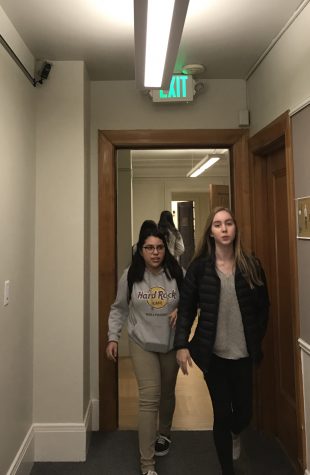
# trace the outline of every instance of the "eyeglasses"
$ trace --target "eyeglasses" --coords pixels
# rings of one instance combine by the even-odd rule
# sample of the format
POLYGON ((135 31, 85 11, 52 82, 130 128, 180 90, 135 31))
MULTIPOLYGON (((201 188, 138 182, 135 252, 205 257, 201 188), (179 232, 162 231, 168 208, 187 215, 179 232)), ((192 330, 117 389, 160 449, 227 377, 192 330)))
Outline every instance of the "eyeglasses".
POLYGON ((162 244, 156 246, 152 245, 149 245, 143 246, 143 248, 146 252, 150 253, 154 253, 155 251, 159 252, 163 252, 165 248, 166 247, 162 244))

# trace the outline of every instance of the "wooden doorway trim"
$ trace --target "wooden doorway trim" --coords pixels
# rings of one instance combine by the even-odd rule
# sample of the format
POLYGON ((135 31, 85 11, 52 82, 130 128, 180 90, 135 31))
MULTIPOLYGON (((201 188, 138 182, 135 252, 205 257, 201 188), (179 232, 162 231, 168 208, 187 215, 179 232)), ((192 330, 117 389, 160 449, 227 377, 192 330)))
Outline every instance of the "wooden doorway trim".
MULTIPOLYGON (((298 345, 298 340, 300 333, 298 309, 298 287, 297 264, 296 235, 296 221, 294 191, 294 182, 290 115, 286 112, 255 135, 249 139, 250 161, 251 204, 252 226, 252 236, 253 250, 262 260, 268 273, 268 254, 269 250, 268 243, 264 237, 264 224, 269 214, 267 202, 263 198, 266 192, 266 184, 264 180, 266 173, 266 163, 265 156, 280 146, 284 147, 287 182, 288 223, 289 231, 289 263, 291 275, 291 313, 293 321, 294 356, 294 370, 297 400, 298 453, 298 469, 302 474, 305 466, 305 445, 303 401, 302 378, 300 352, 298 345)), ((273 432, 272 421, 264 408, 262 402, 267 400, 264 394, 264 386, 262 382, 262 375, 259 370, 256 375, 255 423, 259 428, 268 432, 273 432)))
POLYGON ((229 148, 231 161, 232 208, 234 209, 246 245, 250 248, 251 244, 250 209, 249 204, 250 197, 248 153, 248 131, 244 129, 234 129, 212 130, 191 130, 107 130, 99 131, 98 140, 99 148, 98 152, 99 220, 99 424, 100 430, 115 430, 118 426, 118 384, 117 366, 106 359, 105 352, 106 347, 109 309, 115 298, 116 288, 116 198, 115 159, 117 149, 150 148, 229 148))

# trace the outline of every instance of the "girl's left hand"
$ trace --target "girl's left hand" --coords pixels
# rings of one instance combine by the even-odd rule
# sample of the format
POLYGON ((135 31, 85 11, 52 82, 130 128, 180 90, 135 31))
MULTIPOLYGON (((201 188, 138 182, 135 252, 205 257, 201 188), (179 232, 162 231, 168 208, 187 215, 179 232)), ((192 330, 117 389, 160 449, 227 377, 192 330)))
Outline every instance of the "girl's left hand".
POLYGON ((177 316, 177 310, 178 312, 177 307, 176 309, 172 311, 172 312, 169 316, 170 320, 170 324, 172 328, 175 328, 176 324, 177 316))

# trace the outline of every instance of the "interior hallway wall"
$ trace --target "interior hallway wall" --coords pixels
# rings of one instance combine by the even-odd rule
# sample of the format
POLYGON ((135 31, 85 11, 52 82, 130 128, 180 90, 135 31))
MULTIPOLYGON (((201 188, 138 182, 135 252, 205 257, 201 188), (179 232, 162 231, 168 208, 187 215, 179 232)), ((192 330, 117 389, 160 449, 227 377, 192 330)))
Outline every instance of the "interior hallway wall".
POLYGON ((138 91, 134 81, 96 81, 91 83, 91 346, 91 398, 98 403, 99 392, 98 383, 99 378, 98 371, 98 130, 157 129, 223 129, 238 128, 239 111, 246 108, 246 95, 245 80, 229 80, 205 80, 205 92, 196 98, 193 103, 171 104, 154 104, 149 97, 138 91))
MULTIPOLYGON (((0 306, 0 377, 2 386, 0 412, 0 473, 16 473, 17 467, 27 474, 35 458, 47 460, 81 460, 86 454, 87 432, 90 426, 87 416, 90 402, 90 320, 89 316, 90 194, 90 84, 83 62, 54 62, 48 81, 34 88, 5 50, 0 47, 0 95, 1 179, 0 289, 6 280, 10 280, 10 304, 6 307, 0 306)), ((30 72, 34 75, 34 60, 18 33, 0 7, 0 28, 1 33, 30 72)))
POLYGON ((83 427, 86 408, 89 403, 89 340, 88 284, 87 273, 89 266, 89 233, 87 226, 89 211, 87 159, 89 148, 87 141, 89 126, 87 122, 89 115, 88 80, 84 70, 84 63, 80 61, 54 62, 49 78, 38 91, 36 98, 37 116, 37 132, 36 149, 37 157, 36 180, 35 293, 34 328, 34 423, 44 425, 36 428, 35 460, 78 460, 85 455, 83 427), (58 426, 66 427, 66 432, 58 426))
POLYGON ((83 118, 84 120, 84 203, 84 326, 83 359, 84 363, 83 380, 84 401, 83 406, 83 415, 86 413, 90 399, 90 214, 91 210, 90 197, 91 190, 90 189, 90 112, 90 80, 86 68, 83 66, 84 100, 83 106, 84 110, 83 118))
MULTIPOLYGON (((299 301, 301 328, 301 337, 300 342, 302 349, 302 362, 304 377, 305 411, 305 430, 308 435, 307 442, 307 466, 310 474, 310 376, 310 318, 309 320, 310 304, 309 286, 310 278, 310 240, 297 240, 298 269, 299 291, 299 301)), ((310 105, 301 111, 292 118, 292 128, 294 157, 295 191, 296 198, 306 196, 310 196, 310 171, 309 160, 310 138, 309 134, 310 114, 310 105)))
MULTIPOLYGON (((0 293, 0 382, 1 386, 0 397, 0 474, 6 474, 22 442, 25 438, 32 424, 33 406, 33 305, 34 283, 34 242, 35 206, 35 90, 1 45, 0 48, 0 142, 1 146, 0 161, 0 293), (4 280, 10 280, 10 289, 9 306, 3 307, 4 280)), ((33 65, 33 58, 0 7, 0 30, 2 35, 16 47, 20 54, 23 54, 30 70, 33 65)))
POLYGON ((252 136, 287 110, 291 110, 296 108, 306 101, 310 101, 310 42, 309 37, 310 15, 310 4, 309 2, 299 15, 282 36, 249 79, 247 82, 248 104, 251 119, 250 130, 252 136))
MULTIPOLYGON (((310 41, 309 37, 310 17, 310 4, 309 2, 279 40, 247 82, 248 101, 251 119, 251 126, 250 135, 254 134, 287 110, 293 114, 310 102, 310 41)), ((310 475, 310 382, 309 378, 310 370, 310 329, 309 322, 310 306, 308 286, 305 279, 309 273, 309 242, 297 241, 298 255, 299 290, 301 339, 304 392, 304 401, 306 417, 306 425, 305 429, 307 445, 307 474, 310 475)), ((295 184, 295 197, 310 195, 309 132, 309 112, 307 108, 308 122, 305 122, 304 140, 299 140, 298 149, 296 145, 296 134, 293 138, 293 153, 295 184)), ((297 120, 293 118, 293 123, 297 124, 297 120)))

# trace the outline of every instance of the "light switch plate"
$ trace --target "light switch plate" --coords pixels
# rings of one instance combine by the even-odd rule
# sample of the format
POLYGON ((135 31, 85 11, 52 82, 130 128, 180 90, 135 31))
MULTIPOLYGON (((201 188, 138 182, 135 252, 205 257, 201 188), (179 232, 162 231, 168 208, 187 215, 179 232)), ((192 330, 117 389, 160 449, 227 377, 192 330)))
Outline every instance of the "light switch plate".
POLYGON ((10 281, 8 280, 7 279, 4 283, 4 304, 2 305, 7 306, 9 303, 9 293, 10 281))

